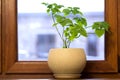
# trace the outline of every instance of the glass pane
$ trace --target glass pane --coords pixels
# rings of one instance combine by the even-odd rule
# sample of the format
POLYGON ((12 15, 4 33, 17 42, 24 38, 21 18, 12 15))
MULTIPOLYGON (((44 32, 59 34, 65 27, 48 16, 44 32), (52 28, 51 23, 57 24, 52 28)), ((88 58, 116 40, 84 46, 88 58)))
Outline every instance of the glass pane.
MULTIPOLYGON (((51 17, 46 14, 46 10, 44 5, 40 4, 43 2, 47 2, 49 3, 56 2, 56 3, 68 6, 73 6, 80 7, 80 9, 84 12, 86 19, 87 17, 88 25, 90 25, 95 21, 103 21, 104 19, 104 0, 74 0, 70 1, 66 0, 17 0, 18 12, 18 51, 18 60, 21 61, 47 61, 48 52, 50 48, 61 48, 62 44, 61 40, 60 40, 58 35, 54 28, 54 27, 50 26, 52 25, 52 22, 51 17)), ((87 56, 87 60, 104 60, 104 36, 103 36, 100 38, 96 37, 94 33, 91 29, 88 29, 89 36, 86 38, 87 37, 82 37, 74 41, 71 45, 71 47, 84 48, 87 56)))

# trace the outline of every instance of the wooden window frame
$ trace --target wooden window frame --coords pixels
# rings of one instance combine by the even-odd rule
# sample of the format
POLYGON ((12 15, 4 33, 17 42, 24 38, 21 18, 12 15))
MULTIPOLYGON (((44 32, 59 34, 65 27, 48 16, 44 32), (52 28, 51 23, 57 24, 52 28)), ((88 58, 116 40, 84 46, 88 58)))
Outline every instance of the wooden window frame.
MULTIPOLYGON (((4 54, 3 56, 4 60, 3 63, 4 63, 3 67, 4 73, 45 73, 50 74, 51 72, 48 67, 47 62, 43 61, 17 61, 17 16, 16 1, 18 0, 2 0, 2 34, 2 44, 3 50, 2 48, 4 54)), ((117 13, 117 0, 105 0, 105 15, 106 15, 105 19, 110 25, 110 29, 111 33, 106 33, 105 38, 105 60, 103 61, 88 61, 85 70, 84 68, 84 73, 114 73, 118 72, 118 67, 117 54, 118 56, 117 47, 117 13)))
POLYGON ((0 1, 0 74, 2 70, 1 63, 2 60, 1 59, 2 54, 1 56, 2 49, 1 46, 2 45, 1 34, 2 36, 1 31, 1 25, 2 27, 1 22, 1 15, 2 17, 1 10, 1 0, 0 1))

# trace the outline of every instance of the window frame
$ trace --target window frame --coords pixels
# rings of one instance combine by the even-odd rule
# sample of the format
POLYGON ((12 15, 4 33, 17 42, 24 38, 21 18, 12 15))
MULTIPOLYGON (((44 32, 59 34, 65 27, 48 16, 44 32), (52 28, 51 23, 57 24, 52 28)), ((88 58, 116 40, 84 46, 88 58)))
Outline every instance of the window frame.
MULTIPOLYGON (((5 64, 3 65, 5 74, 6 73, 44 73, 51 74, 51 71, 49 69, 46 61, 17 61, 17 13, 17 9, 16 4, 17 0, 2 0, 2 34, 2 44, 3 50, 2 48, 4 55, 4 62, 5 64)), ((105 0, 105 19, 110 25, 110 29, 111 33, 106 33, 105 38, 106 38, 105 41, 105 60, 103 61, 87 61, 87 64, 85 70, 84 68, 84 73, 114 73, 118 72, 118 67, 117 54, 118 56, 117 47, 117 13, 117 0, 105 0), (111 44, 112 42, 112 46, 111 44)))
POLYGON ((0 74, 2 70, 1 61, 2 61, 1 58, 2 55, 1 54, 2 50, 1 45, 2 45, 1 34, 2 36, 1 31, 2 33, 1 28, 2 25, 1 22, 2 24, 1 17, 2 16, 1 11, 2 9, 1 8, 2 4, 1 6, 1 0, 0 1, 0 74))

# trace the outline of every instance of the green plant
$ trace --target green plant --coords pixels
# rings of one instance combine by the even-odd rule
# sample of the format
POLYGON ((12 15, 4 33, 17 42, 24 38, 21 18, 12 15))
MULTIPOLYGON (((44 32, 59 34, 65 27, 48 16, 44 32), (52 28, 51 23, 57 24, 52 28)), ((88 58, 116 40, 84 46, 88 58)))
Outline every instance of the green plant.
POLYGON ((99 37, 100 37, 106 32, 104 31, 108 31, 109 25, 108 23, 104 21, 102 22, 94 22, 91 26, 87 26, 87 22, 86 19, 83 14, 78 7, 64 7, 63 5, 59 5, 55 3, 50 4, 42 2, 44 3, 41 3, 45 5, 47 9, 46 11, 48 14, 52 16, 53 24, 53 25, 56 29, 60 37, 63 42, 63 48, 69 48, 70 45, 72 41, 73 41, 81 36, 83 36, 87 37, 87 33, 88 34, 86 30, 86 28, 92 28, 95 32, 95 34, 99 37), (61 26, 63 31, 61 33, 60 31, 58 27, 59 27, 61 26))

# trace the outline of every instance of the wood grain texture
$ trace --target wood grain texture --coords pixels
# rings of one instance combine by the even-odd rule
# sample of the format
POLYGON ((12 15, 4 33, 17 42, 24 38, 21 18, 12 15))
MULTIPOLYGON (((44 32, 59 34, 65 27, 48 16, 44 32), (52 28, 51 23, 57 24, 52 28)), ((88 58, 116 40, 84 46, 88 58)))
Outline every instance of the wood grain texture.
POLYGON ((97 73, 93 74, 92 73, 90 74, 83 74, 81 78, 94 79, 94 78, 101 79, 107 79, 111 80, 112 79, 113 80, 118 79, 119 80, 120 78, 120 74, 118 73, 113 73, 101 74, 95 74, 97 73))
MULTIPOLYGON (((120 36, 120 0, 118 0, 118 36, 120 36)), ((118 57, 119 69, 119 73, 120 71, 120 37, 118 37, 118 54, 119 52, 118 57)))
POLYGON ((16 9, 17 11, 16 6, 16 0, 3 0, 3 3, 1 4, 5 5, 3 7, 3 29, 2 27, 3 38, 4 42, 3 40, 3 46, 4 60, 3 64, 4 64, 3 66, 4 70, 2 70, 6 73, 50 73, 50 71, 48 67, 46 62, 18 62, 17 59, 17 16, 16 12, 17 14, 16 9))
MULTIPOLYGON (((12 74, 0 75, 0 80, 1 80, 1 77, 3 79, 4 77, 4 80, 9 79, 13 79, 11 80, 16 79, 53 79, 55 78, 51 75, 53 74, 37 74, 33 73, 35 74, 12 74)), ((120 75, 118 72, 117 74, 113 73, 102 74, 98 74, 94 73, 96 74, 91 73, 89 74, 87 73, 82 75, 80 80, 83 79, 89 79, 93 80, 94 79, 99 79, 97 80, 102 79, 106 79, 111 80, 109 79, 115 80, 116 79, 120 80, 120 75)))
POLYGON ((1 37, 1 26, 2 26, 1 22, 2 24, 1 20, 2 16, 1 18, 2 15, 1 10, 2 10, 1 5, 1 0, 0 1, 0 73, 1 71, 1 67, 2 69, 1 64, 1 55, 2 57, 1 53, 2 51, 1 46, 2 42, 1 37))
POLYGON ((107 60, 103 61, 94 61, 88 62, 87 66, 86 67, 85 72, 95 72, 100 73, 98 72, 102 73, 113 72, 118 72, 118 64, 117 57, 118 59, 117 54, 118 56, 117 47, 118 49, 117 43, 118 45, 117 40, 117 27, 118 29, 117 22, 117 0, 104 0, 106 1, 105 4, 105 19, 110 25, 110 29, 111 33, 106 33, 105 38, 105 59, 107 60))
MULTIPOLYGON (((35 73, 39 73, 46 74, 44 73, 51 74, 51 72, 48 67, 47 62, 43 62, 37 61, 39 62, 22 61, 24 62, 17 61, 17 18, 16 0, 2 0, 3 7, 2 14, 3 12, 2 19, 2 24, 3 22, 2 29, 2 48, 3 46, 2 50, 4 54, 3 55, 3 73, 8 74, 12 74, 17 73, 15 74, 27 73, 31 74, 35 73)), ((110 29, 112 33, 106 33, 105 50, 105 61, 88 61, 86 67, 84 71, 84 73, 116 73, 118 72, 117 55, 118 55, 117 48, 117 14, 117 0, 104 0, 106 1, 105 12, 105 18, 108 23, 109 21, 110 27, 110 29)))

